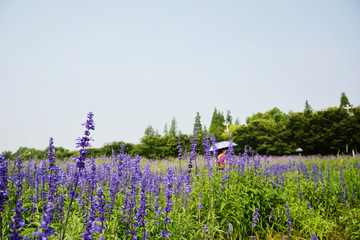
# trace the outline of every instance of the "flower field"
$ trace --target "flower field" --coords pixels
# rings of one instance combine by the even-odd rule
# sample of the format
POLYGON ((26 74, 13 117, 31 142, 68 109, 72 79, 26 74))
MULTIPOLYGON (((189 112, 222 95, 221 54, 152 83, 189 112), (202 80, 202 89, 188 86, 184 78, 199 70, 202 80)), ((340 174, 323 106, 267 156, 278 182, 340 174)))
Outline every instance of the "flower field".
POLYGON ((308 156, 268 157, 256 155, 249 149, 238 155, 233 154, 232 146, 228 149, 226 170, 220 171, 216 163, 216 155, 208 150, 215 144, 215 139, 209 136, 204 139, 204 156, 196 155, 197 137, 192 138, 192 147, 188 153, 179 142, 179 158, 160 161, 152 161, 136 156, 130 156, 121 151, 108 158, 88 159, 86 148, 90 146, 90 131, 95 129, 90 112, 85 127, 85 135, 77 140, 80 156, 74 159, 60 160, 55 158, 52 137, 49 143, 49 155, 43 159, 25 159, 17 158, 14 162, 6 161, 1 156, 0 165, 1 197, 0 202, 1 220, 1 239, 199 239, 360 239, 360 156, 308 156))

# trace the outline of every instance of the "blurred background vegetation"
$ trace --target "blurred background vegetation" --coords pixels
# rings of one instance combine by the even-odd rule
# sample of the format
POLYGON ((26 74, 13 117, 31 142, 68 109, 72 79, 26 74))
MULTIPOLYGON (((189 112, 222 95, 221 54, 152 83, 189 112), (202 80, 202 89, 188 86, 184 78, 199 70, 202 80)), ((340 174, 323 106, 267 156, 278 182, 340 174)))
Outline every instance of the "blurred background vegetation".
MULTIPOLYGON (((171 121, 170 128, 165 124, 163 134, 161 134, 150 125, 145 129, 144 134, 139 143, 135 144, 118 141, 107 143, 102 148, 88 148, 89 156, 109 156, 119 153, 123 143, 125 147, 124 152, 132 155, 136 154, 151 159, 161 159, 169 157, 175 157, 179 154, 177 147, 179 138, 184 149, 190 150, 191 144, 190 138, 196 134, 198 143, 198 153, 203 154, 203 142, 205 134, 212 133, 218 141, 228 140, 230 131, 232 139, 238 146, 234 149, 237 154, 242 152, 245 146, 250 147, 256 153, 267 155, 286 155, 297 154, 296 149, 301 148, 306 156, 319 154, 323 155, 346 154, 357 153, 360 145, 360 106, 352 107, 346 95, 342 93, 339 107, 331 107, 325 110, 313 111, 306 99, 304 112, 294 112, 284 113, 276 107, 264 113, 259 112, 246 119, 246 123, 240 124, 239 118, 234 121, 229 110, 225 114, 215 108, 209 129, 202 125, 200 113, 195 116, 194 127, 197 131, 190 134, 181 133, 177 128, 175 116, 171 121)), ((19 156, 25 159, 37 157, 42 158, 46 157, 49 149, 41 150, 21 146, 16 152, 4 151, 5 159, 14 159, 19 156)), ((72 151, 59 147, 55 147, 55 154, 58 159, 62 159, 77 155, 79 151, 72 151)))

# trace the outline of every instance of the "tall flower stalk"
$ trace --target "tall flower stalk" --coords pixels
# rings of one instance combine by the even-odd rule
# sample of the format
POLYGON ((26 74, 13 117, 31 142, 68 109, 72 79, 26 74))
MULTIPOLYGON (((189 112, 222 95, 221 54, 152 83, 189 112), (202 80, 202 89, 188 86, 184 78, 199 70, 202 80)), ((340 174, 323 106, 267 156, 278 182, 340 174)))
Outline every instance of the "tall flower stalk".
POLYGON ((55 199, 55 196, 57 191, 58 171, 57 171, 55 159, 56 157, 54 153, 55 151, 55 149, 53 145, 53 138, 50 138, 49 143, 49 149, 48 147, 49 152, 48 156, 49 164, 49 169, 48 167, 49 172, 48 181, 49 189, 49 193, 47 197, 49 202, 50 200, 52 203, 55 199))
POLYGON ((80 156, 76 157, 75 159, 77 162, 76 167, 77 165, 77 172, 75 172, 75 183, 74 187, 70 192, 70 202, 67 213, 67 216, 65 220, 64 227, 62 235, 62 240, 65 238, 65 232, 68 221, 69 216, 74 198, 75 198, 80 176, 82 172, 85 168, 85 161, 87 152, 86 147, 91 147, 90 141, 92 141, 91 137, 90 136, 90 130, 95 130, 95 125, 93 119, 93 113, 89 112, 87 116, 88 116, 88 118, 85 124, 82 124, 85 126, 85 130, 84 135, 83 137, 77 139, 76 147, 80 147, 79 154, 80 152, 80 156))
POLYGON ((165 204, 166 204, 166 207, 164 209, 165 216, 164 220, 163 220, 165 224, 164 229, 160 234, 163 238, 164 240, 166 236, 167 238, 171 236, 171 233, 167 232, 167 224, 171 224, 171 222, 168 216, 169 213, 172 209, 173 204, 172 203, 172 196, 174 193, 173 187, 174 177, 174 173, 170 167, 168 167, 167 170, 165 178, 166 183, 165 193, 166 191, 166 196, 165 196, 167 200, 165 204))
POLYGON ((53 230, 51 226, 50 225, 52 222, 53 218, 53 214, 54 210, 52 202, 49 202, 46 207, 46 209, 43 215, 43 221, 42 219, 41 224, 40 228, 44 229, 42 231, 38 231, 38 230, 32 235, 36 235, 38 236, 40 240, 46 240, 52 235, 57 235, 53 230))
POLYGON ((3 153, 0 157, 0 239, 2 240, 2 217, 4 210, 4 206, 5 204, 8 200, 8 193, 9 193, 7 189, 8 181, 8 166, 6 161, 5 163, 5 158, 3 153))

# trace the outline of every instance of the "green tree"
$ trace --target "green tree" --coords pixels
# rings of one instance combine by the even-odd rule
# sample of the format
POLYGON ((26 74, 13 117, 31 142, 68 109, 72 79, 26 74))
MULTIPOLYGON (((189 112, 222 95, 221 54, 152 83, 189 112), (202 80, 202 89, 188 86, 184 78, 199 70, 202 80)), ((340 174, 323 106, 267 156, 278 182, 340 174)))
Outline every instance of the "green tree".
POLYGON ((220 135, 224 132, 226 128, 224 124, 225 120, 225 119, 222 113, 217 111, 216 107, 215 109, 212 118, 209 130, 209 132, 215 135, 216 137, 220 135))
POLYGON ((235 125, 240 125, 240 119, 238 118, 236 118, 235 123, 235 125))
MULTIPOLYGON (((45 150, 43 151, 32 148, 22 147, 20 147, 17 152, 16 154, 19 158, 20 157, 25 160, 28 159, 38 157, 36 158, 41 158, 46 157, 46 153, 45 150)), ((16 156, 15 157, 16 159, 16 156)))
POLYGON ((313 113, 313 110, 308 102, 308 101, 307 99, 305 103, 304 114, 308 114, 306 115, 311 114, 313 113))
POLYGON ((4 154, 4 156, 5 160, 12 159, 12 152, 10 151, 5 151, 0 154, 0 155, 4 154))
POLYGON ((231 125, 232 123, 232 119, 234 118, 232 118, 230 110, 228 110, 227 113, 226 118, 226 122, 231 125))
POLYGON ((250 134, 248 141, 249 146, 261 154, 272 155, 280 155, 289 154, 293 152, 295 148, 294 144, 292 144, 290 137, 290 133, 286 129, 286 122, 282 121, 277 122, 273 119, 257 119, 250 122, 248 126, 248 131, 250 134))
POLYGON ((350 105, 350 103, 345 93, 343 92, 342 92, 340 100, 340 107, 343 107, 341 108, 348 106, 346 105, 350 105))
POLYGON ((202 132, 202 128, 201 119, 199 112, 197 112, 197 114, 195 118, 194 129, 196 129, 197 132, 202 132))
POLYGON ((170 130, 169 131, 169 135, 174 137, 175 135, 176 137, 177 131, 177 126, 175 117, 174 116, 171 122, 170 130))
POLYGON ((260 112, 257 113, 252 115, 251 117, 247 117, 246 122, 248 124, 252 121, 260 119, 265 119, 269 120, 271 119, 275 121, 276 122, 283 122, 287 121, 287 119, 288 115, 279 110, 277 107, 274 107, 274 108, 264 113, 260 113, 260 112))
POLYGON ((154 136, 158 135, 157 130, 156 132, 150 124, 145 130, 144 135, 147 136, 154 136))
POLYGON ((164 130, 164 136, 168 135, 169 133, 167 123, 165 123, 164 130))

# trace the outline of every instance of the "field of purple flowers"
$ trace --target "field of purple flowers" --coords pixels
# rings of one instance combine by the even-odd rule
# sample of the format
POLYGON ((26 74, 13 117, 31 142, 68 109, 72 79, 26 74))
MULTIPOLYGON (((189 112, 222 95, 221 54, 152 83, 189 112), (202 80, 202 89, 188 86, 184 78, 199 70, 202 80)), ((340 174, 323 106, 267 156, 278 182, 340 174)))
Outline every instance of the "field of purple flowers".
POLYGON ((243 154, 235 155, 230 145, 227 156, 228 166, 223 172, 217 168, 215 155, 208 150, 216 143, 214 137, 209 136, 204 139, 204 156, 197 155, 197 137, 192 138, 192 147, 188 153, 179 142, 179 157, 175 159, 153 162, 140 157, 127 155, 122 151, 109 158, 88 159, 86 149, 91 143, 90 131, 94 130, 93 114, 89 112, 85 127, 85 135, 77 140, 80 155, 74 159, 62 160, 55 159, 53 138, 49 139, 49 156, 42 160, 17 158, 13 163, 0 158, 0 209, 1 239, 180 239, 360 239, 360 156, 306 157, 297 156, 281 157, 266 157, 253 154, 251 150, 245 150, 243 154))

